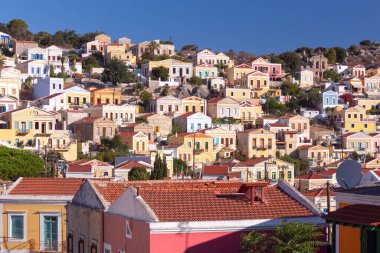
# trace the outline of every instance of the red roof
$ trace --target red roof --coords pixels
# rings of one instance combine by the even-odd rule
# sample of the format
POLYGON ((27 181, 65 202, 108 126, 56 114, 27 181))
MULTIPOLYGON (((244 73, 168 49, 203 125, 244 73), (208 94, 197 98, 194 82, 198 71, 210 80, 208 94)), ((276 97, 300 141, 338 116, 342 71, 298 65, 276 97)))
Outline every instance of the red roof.
POLYGON ((134 161, 126 161, 124 162, 123 162, 119 164, 114 168, 117 169, 131 169, 135 167, 139 167, 147 169, 151 169, 152 167, 153 166, 148 166, 144 164, 134 161))
MULTIPOLYGON (((159 185, 140 185, 140 194, 145 201, 157 216, 160 222, 202 221, 233 220, 268 219, 291 217, 309 217, 314 215, 311 211, 292 198, 276 186, 260 186, 265 188, 265 195, 266 203, 259 201, 251 203, 245 194, 247 187, 240 182, 226 181, 228 182, 207 182, 203 183, 195 182, 189 182, 178 184, 169 182, 159 185)), ((259 184, 253 183, 254 186, 259 184)))
POLYGON ((361 225, 368 226, 380 226, 380 206, 373 205, 355 204, 353 205, 346 206, 335 211, 329 213, 322 217, 328 221, 332 221, 344 223, 361 225))
POLYGON ((138 133, 139 132, 121 132, 119 133, 120 137, 132 137, 138 133))
POLYGON ((253 166, 257 164, 267 160, 271 158, 260 157, 256 157, 258 158, 254 158, 246 161, 240 162, 233 167, 242 167, 253 166))
POLYGON ((82 118, 79 122, 84 123, 93 122, 98 119, 103 117, 84 117, 86 118, 82 118))
POLYGON ((67 172, 70 173, 91 173, 92 165, 87 165, 71 164, 73 165, 69 165, 68 168, 67 172))
POLYGON ((280 123, 268 123, 269 126, 274 127, 290 127, 286 124, 280 123))
POLYGON ((212 165, 208 166, 204 166, 202 175, 227 175, 228 173, 228 166, 218 165, 212 165))
POLYGON ((234 67, 237 68, 245 68, 254 69, 252 67, 246 64, 242 64, 234 67))
POLYGON ((304 145, 300 146, 296 149, 301 150, 306 150, 314 146, 312 145, 304 145))
POLYGON ((303 174, 305 175, 298 176, 297 179, 310 179, 308 180, 313 179, 326 179, 326 178, 320 175, 316 174, 303 174))
POLYGON ((336 169, 328 169, 330 170, 321 171, 317 174, 327 175, 331 175, 336 174, 336 169))
POLYGON ((95 181, 91 180, 96 189, 106 202, 111 203, 114 201, 123 194, 128 187, 127 183, 123 182, 119 182, 99 181, 95 181))
POLYGON ((221 97, 217 98, 219 97, 215 98, 214 98, 208 101, 208 103, 215 103, 220 101, 226 98, 221 97))
POLYGON ((79 189, 84 179, 70 178, 22 178, 19 183, 15 182, 16 186, 8 194, 15 195, 70 195, 74 196, 79 189))

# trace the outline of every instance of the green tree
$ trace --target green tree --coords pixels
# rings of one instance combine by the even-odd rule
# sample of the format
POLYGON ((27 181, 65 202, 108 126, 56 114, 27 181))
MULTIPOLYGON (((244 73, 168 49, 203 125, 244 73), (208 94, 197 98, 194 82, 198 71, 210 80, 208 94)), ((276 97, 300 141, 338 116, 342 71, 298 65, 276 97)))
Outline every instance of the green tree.
POLYGON ((101 77, 102 81, 107 82, 111 82, 113 89, 113 102, 115 105, 115 100, 114 98, 115 94, 115 90, 119 83, 126 83, 133 82, 135 79, 133 73, 129 71, 128 70, 127 66, 121 61, 115 58, 109 62, 109 63, 104 70, 101 77))
POLYGON ((128 176, 128 180, 131 181, 142 181, 149 180, 150 176, 146 169, 141 167, 134 167, 129 171, 128 176))
POLYGON ((342 79, 342 75, 339 74, 332 70, 327 70, 323 73, 323 77, 326 79, 331 79, 332 82, 340 82, 342 79))
POLYGON ((158 43, 154 41, 151 41, 148 45, 148 51, 153 54, 155 54, 155 53, 159 48, 160 47, 158 43))
POLYGON ((284 69, 288 72, 295 76, 295 75, 300 69, 303 64, 303 63, 300 57, 297 53, 293 52, 287 52, 280 54, 279 57, 284 63, 284 69))
POLYGON ((286 103, 286 107, 288 108, 291 113, 294 113, 300 109, 300 107, 298 101, 295 97, 291 97, 291 99, 286 103))
POLYGON ((293 83, 289 81, 285 81, 281 84, 280 88, 282 91, 283 95, 296 96, 298 96, 300 92, 300 89, 297 84, 293 83))
POLYGON ((172 129, 172 133, 173 135, 177 133, 182 133, 183 131, 181 125, 176 123, 177 124, 173 124, 172 129))
POLYGON ((183 173, 183 174, 187 176, 189 173, 188 166, 186 162, 182 160, 177 158, 173 158, 173 165, 174 173, 175 175, 179 175, 183 173))
POLYGON ((240 247, 239 251, 247 253, 264 253, 268 252, 269 245, 269 241, 268 235, 254 231, 248 234, 242 234, 241 238, 240 247))
POLYGON ((1 76, 1 72, 3 69, 5 65, 5 59, 6 61, 5 55, 4 57, 1 53, 0 56, 0 78, 1 76))
POLYGON ((168 81, 169 77, 169 69, 165 67, 161 66, 157 67, 152 68, 151 75, 152 79, 155 80, 168 81))
POLYGON ((369 46, 373 45, 373 41, 372 43, 370 40, 363 40, 362 42, 361 40, 359 44, 362 46, 369 46))
POLYGON ((284 222, 274 230, 273 235, 265 234, 260 234, 254 231, 248 234, 243 236, 240 245, 240 249, 242 252, 257 253, 265 252, 282 253, 316 253, 323 244, 321 240, 322 235, 318 228, 313 224, 296 222, 284 222))
POLYGON ((53 43, 53 39, 52 35, 47 32, 42 31, 37 34, 36 34, 34 39, 40 46, 47 47, 52 45, 53 43))
POLYGON ((99 63, 95 56, 91 55, 86 59, 84 61, 83 68, 86 70, 91 70, 89 69, 94 68, 99 67, 99 63))
POLYGON ((286 222, 276 228, 274 234, 271 238, 273 242, 272 249, 274 253, 315 253, 318 251, 319 247, 323 245, 321 238, 322 234, 316 226, 308 223, 290 222, 288 223, 286 222))
POLYGON ((166 85, 162 88, 160 95, 163 96, 167 96, 169 93, 169 88, 168 84, 164 84, 166 85))
POLYGON ((339 47, 334 47, 334 48, 336 52, 336 62, 341 64, 344 63, 347 56, 347 52, 346 49, 339 47))
POLYGON ((28 26, 26 22, 24 20, 18 19, 14 19, 10 21, 9 21, 7 25, 7 29, 10 35, 14 38, 20 40, 29 40, 33 39, 33 34, 28 30, 28 26))
POLYGON ((283 113, 285 113, 287 109, 285 105, 278 102, 273 98, 268 98, 264 106, 266 111, 267 111, 272 114, 283 113))
POLYGON ((28 151, 16 149, 8 148, 0 145, 0 178, 4 180, 10 180, 14 181, 21 177, 41 177, 44 170, 44 161, 37 155, 28 151))
POLYGON ((153 180, 160 180, 166 177, 167 177, 167 170, 166 157, 164 154, 162 160, 161 156, 157 153, 155 158, 154 167, 150 178, 153 180))
POLYGON ((319 88, 315 87, 316 88, 311 88, 308 92, 304 93, 301 93, 299 97, 300 104, 303 108, 304 107, 312 109, 318 109, 320 104, 322 100, 322 96, 321 91, 319 88))
POLYGON ((201 78, 196 76, 192 76, 189 81, 190 84, 193 85, 199 86, 203 84, 203 80, 201 78))
POLYGON ((144 106, 146 106, 150 103, 149 102, 152 98, 153 97, 151 93, 145 90, 143 90, 140 94, 140 98, 142 102, 143 100, 144 106))
POLYGON ((337 55, 335 50, 336 49, 332 48, 330 49, 329 49, 327 53, 326 52, 325 56, 328 60, 328 63, 331 64, 335 64, 336 62, 337 55))

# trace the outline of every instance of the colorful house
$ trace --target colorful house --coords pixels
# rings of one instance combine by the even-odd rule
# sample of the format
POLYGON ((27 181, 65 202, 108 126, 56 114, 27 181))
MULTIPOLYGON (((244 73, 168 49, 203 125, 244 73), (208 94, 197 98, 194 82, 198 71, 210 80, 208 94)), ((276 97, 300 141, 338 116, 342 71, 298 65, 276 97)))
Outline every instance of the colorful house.
POLYGON ((376 130, 376 121, 372 119, 370 119, 366 112, 366 109, 358 105, 353 107, 348 108, 345 112, 344 125, 344 130, 347 132, 375 132, 376 130))
POLYGON ((254 72, 254 69, 250 66, 246 64, 241 64, 227 69, 227 78, 230 84, 235 84, 236 80, 238 80, 242 78, 243 76, 248 74, 254 72))
POLYGON ((207 113, 210 117, 221 118, 233 118, 237 119, 240 118, 240 114, 239 110, 240 106, 239 102, 229 97, 224 98, 220 97, 218 97, 210 100, 208 100, 207 113))
POLYGON ((246 74, 241 77, 241 78, 237 80, 237 84, 250 89, 253 91, 253 97, 255 98, 259 98, 265 95, 269 90, 269 83, 270 81, 269 76, 267 73, 263 73, 259 71, 255 71, 246 74))
MULTIPOLYGON (((88 249, 92 246, 102 252, 128 252, 151 253, 166 252, 170 253, 179 252, 237 252, 241 241, 241 234, 252 230, 269 233, 282 223, 284 219, 288 221, 309 222, 324 229, 326 225, 320 217, 321 213, 313 204, 307 201, 302 195, 287 184, 283 182, 273 185, 266 183, 244 183, 233 181, 227 182, 205 181, 194 182, 168 181, 153 181, 134 183, 124 183, 90 181, 85 183, 69 205, 68 220, 69 228, 73 227, 71 234, 73 248, 88 249), (79 229, 81 222, 91 219, 91 223, 82 225, 83 229, 79 229), (251 197, 252 192, 256 192, 256 198, 251 197), (100 240, 93 241, 86 238, 95 238, 100 240), (141 241, 148 242, 141 245, 141 241)), ((326 252, 324 248, 319 252, 326 252)))
POLYGON ((109 119, 104 117, 85 117, 80 120, 73 123, 74 131, 80 141, 91 141, 95 143, 100 143, 101 137, 107 137, 112 138, 115 134, 115 123, 109 119))
POLYGON ((182 111, 183 113, 196 112, 206 113, 207 103, 208 102, 204 99, 196 96, 189 96, 191 97, 186 97, 181 99, 182 101, 182 111))
POLYGON ((0 43, 1 45, 5 45, 6 47, 10 47, 11 43, 11 40, 10 35, 6 34, 7 33, 0 32, 0 43))
POLYGON ((303 145, 297 147, 299 156, 300 159, 309 160, 311 164, 309 165, 312 167, 324 167, 331 162, 330 157, 330 149, 326 147, 319 145, 314 145, 316 146, 310 145, 303 145))
POLYGON ((271 82, 272 81, 281 81, 282 75, 282 68, 281 64, 275 63, 271 63, 267 60, 261 57, 258 58, 251 63, 252 67, 255 71, 260 71, 260 72, 269 74, 271 82))
POLYGON ((198 77, 202 79, 214 78, 218 77, 218 68, 213 65, 207 64, 199 64, 201 65, 196 65, 194 68, 194 76, 198 77))
POLYGON ((120 104, 121 102, 121 92, 119 89, 107 88, 101 88, 91 87, 87 89, 90 91, 91 95, 91 103, 92 105, 103 104, 120 104))
POLYGON ((59 252, 66 251, 66 208, 67 202, 71 200, 82 184, 82 179, 52 178, 19 178, 10 188, 5 194, 0 196, 0 208, 2 211, 0 216, 1 222, 0 236, 4 238, 1 243, 1 252, 7 252, 17 250, 17 252, 44 251, 52 251, 59 252))
POLYGON ((149 152, 148 148, 149 144, 149 139, 147 135, 140 132, 123 132, 119 133, 120 136, 122 141, 128 144, 129 150, 139 155, 148 154, 149 152))
POLYGON ((212 127, 212 121, 211 117, 199 112, 190 112, 181 115, 177 117, 173 118, 173 125, 177 125, 181 128, 181 132, 189 132, 187 133, 197 132, 203 129, 208 129, 206 128, 212 127))
POLYGON ((91 92, 78 86, 72 86, 70 87, 65 87, 64 91, 65 97, 66 95, 67 107, 70 108, 82 108, 91 103, 91 92))
POLYGON ((127 104, 120 105, 110 104, 98 104, 91 107, 84 109, 84 111, 88 112, 90 117, 104 117, 109 119, 113 121, 117 126, 121 126, 135 122, 136 112, 136 106, 127 104))
POLYGON ((146 64, 142 64, 141 68, 143 73, 146 78, 151 78, 151 73, 154 68, 163 67, 168 69, 169 75, 169 80, 183 83, 184 82, 188 82, 193 75, 193 66, 191 62, 179 61, 180 60, 170 59, 165 59, 167 60, 155 61, 150 61, 146 64))
POLYGON ((109 178, 113 176, 113 169, 114 167, 110 164, 105 162, 99 161, 95 159, 91 160, 87 159, 80 159, 82 160, 75 161, 67 164, 66 167, 64 174, 65 178, 109 178))
POLYGON ((242 155, 247 158, 264 157, 276 157, 276 137, 275 133, 269 131, 264 129, 249 129, 244 131, 237 133, 237 148, 242 155))
POLYGON ((337 210, 329 213, 323 217, 332 227, 332 252, 340 253, 347 252, 353 253, 374 252, 378 252, 380 245, 380 233, 378 229, 380 218, 380 187, 377 185, 371 185, 367 186, 361 186, 350 189, 343 189, 335 192, 337 206, 337 210))

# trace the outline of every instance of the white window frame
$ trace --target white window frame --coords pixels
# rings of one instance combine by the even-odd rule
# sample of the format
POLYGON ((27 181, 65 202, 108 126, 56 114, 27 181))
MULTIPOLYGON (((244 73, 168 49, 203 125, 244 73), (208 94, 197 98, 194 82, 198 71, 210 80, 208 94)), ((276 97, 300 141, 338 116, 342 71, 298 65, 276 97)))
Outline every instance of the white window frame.
POLYGON ((126 238, 131 239, 132 239, 132 230, 129 224, 129 222, 130 221, 126 220, 126 238), (130 232, 129 234, 128 232, 128 228, 130 232))
POLYGON ((27 219, 26 212, 24 211, 10 211, 12 212, 8 212, 8 240, 11 242, 26 242, 27 240, 27 234, 26 227, 27 229, 26 223, 27 225, 27 219), (16 215, 19 216, 23 216, 24 227, 23 228, 23 237, 22 239, 16 238, 12 238, 11 236, 12 228, 12 224, 11 217, 16 215))
POLYGON ((58 251, 61 251, 62 241, 62 237, 61 218, 61 213, 57 212, 40 212, 40 242, 41 240, 40 246, 40 250, 45 250, 44 247, 43 241, 44 235, 44 217, 47 216, 56 216, 57 218, 57 222, 58 238, 57 236, 58 242, 58 251))
POLYGON ((106 249, 107 250, 111 253, 112 253, 112 246, 110 244, 104 243, 103 247, 104 249, 104 253, 106 253, 106 249))

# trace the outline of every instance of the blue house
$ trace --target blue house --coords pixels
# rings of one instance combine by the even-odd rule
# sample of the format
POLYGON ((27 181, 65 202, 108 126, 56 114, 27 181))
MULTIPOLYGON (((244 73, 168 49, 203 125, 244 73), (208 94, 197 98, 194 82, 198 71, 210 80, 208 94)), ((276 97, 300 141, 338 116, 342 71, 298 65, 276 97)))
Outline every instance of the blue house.
POLYGON ((199 112, 194 113, 190 112, 191 113, 186 113, 179 116, 175 118, 173 118, 173 124, 178 124, 181 128, 183 132, 191 133, 193 132, 197 132, 203 129, 206 129, 212 127, 212 121, 211 117, 199 112))
POLYGON ((331 90, 323 92, 322 97, 323 101, 322 102, 322 109, 324 112, 326 108, 333 108, 337 106, 338 106, 338 100, 339 100, 338 96, 338 92, 336 92, 334 91, 331 90))
POLYGON ((4 46, 10 47, 11 44, 10 35, 6 34, 2 32, 0 32, 0 44, 2 45, 6 45, 4 46))

